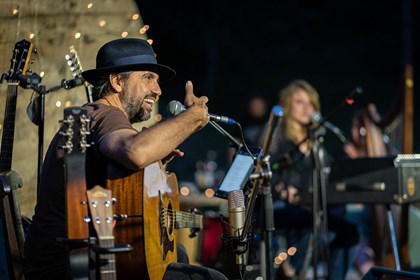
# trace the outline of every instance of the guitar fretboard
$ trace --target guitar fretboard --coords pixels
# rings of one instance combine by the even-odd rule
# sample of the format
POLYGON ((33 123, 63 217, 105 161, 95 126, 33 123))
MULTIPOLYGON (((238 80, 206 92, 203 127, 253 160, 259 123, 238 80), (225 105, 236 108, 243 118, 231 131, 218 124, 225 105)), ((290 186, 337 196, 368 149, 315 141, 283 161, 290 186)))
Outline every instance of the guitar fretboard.
MULTIPOLYGON (((100 256, 101 260, 104 260, 105 262, 104 264, 100 266, 100 279, 103 280, 117 280, 116 273, 115 254, 104 254, 100 256)), ((105 236, 99 238, 99 246, 103 248, 113 248, 114 246, 114 237, 112 236, 105 236)))
POLYGON ((6 110, 4 120, 2 139, 0 163, 0 172, 8 171, 11 170, 12 163, 12 159, 14 136, 15 123, 17 96, 17 92, 18 82, 12 82, 8 84, 8 91, 6 103, 6 110))
MULTIPOLYGON (((201 229, 203 227, 202 216, 203 215, 199 215, 191 213, 179 211, 174 211, 175 213, 175 227, 176 229, 187 228, 197 228, 201 229)), ((167 211, 169 211, 168 208, 167 211)))

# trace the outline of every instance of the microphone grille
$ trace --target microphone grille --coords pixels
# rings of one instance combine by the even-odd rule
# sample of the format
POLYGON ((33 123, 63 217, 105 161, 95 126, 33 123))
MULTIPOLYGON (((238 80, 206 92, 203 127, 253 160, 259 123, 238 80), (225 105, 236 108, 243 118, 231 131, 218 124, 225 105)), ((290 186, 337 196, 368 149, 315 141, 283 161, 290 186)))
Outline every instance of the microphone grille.
POLYGON ((168 113, 172 116, 175 116, 179 114, 185 110, 185 106, 180 102, 175 100, 168 102, 167 109, 168 113))
POLYGON ((228 194, 228 207, 231 208, 245 208, 245 202, 244 195, 242 190, 233 190, 235 191, 230 191, 228 194))

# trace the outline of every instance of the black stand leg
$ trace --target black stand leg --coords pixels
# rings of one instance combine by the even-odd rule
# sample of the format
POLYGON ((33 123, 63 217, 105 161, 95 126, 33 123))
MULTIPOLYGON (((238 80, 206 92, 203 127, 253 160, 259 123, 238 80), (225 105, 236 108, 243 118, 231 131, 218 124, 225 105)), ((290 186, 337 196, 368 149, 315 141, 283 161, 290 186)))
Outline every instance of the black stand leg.
POLYGON ((43 160, 43 155, 44 133, 44 119, 45 111, 44 113, 45 107, 45 94, 41 92, 37 98, 38 98, 39 112, 38 111, 39 116, 38 133, 38 156, 37 177, 37 200, 39 199, 40 195, 40 183, 42 170, 43 160))
POLYGON ((311 151, 313 166, 312 178, 313 198, 313 229, 308 248, 312 253, 313 271, 313 279, 318 279, 318 274, 317 270, 318 266, 318 259, 320 252, 318 246, 318 240, 321 240, 322 254, 325 259, 326 271, 326 279, 329 279, 330 275, 330 267, 328 263, 329 262, 328 233, 327 210, 326 203, 325 178, 323 171, 324 164, 320 152, 320 146, 322 131, 313 131, 309 130, 309 133, 312 144, 311 151))
POLYGON ((402 269, 401 268, 399 256, 399 252, 397 242, 396 234, 393 217, 391 209, 389 204, 386 205, 387 210, 388 226, 389 224, 390 235, 392 246, 394 257, 396 270, 398 271, 402 269))
POLYGON ((275 229, 274 225, 273 210, 272 197, 271 190, 271 186, 264 186, 263 189, 263 196, 265 216, 265 225, 264 232, 263 237, 264 235, 265 257, 265 265, 266 279, 274 279, 274 269, 273 265, 274 259, 273 252, 272 252, 270 244, 273 239, 273 232, 275 229))

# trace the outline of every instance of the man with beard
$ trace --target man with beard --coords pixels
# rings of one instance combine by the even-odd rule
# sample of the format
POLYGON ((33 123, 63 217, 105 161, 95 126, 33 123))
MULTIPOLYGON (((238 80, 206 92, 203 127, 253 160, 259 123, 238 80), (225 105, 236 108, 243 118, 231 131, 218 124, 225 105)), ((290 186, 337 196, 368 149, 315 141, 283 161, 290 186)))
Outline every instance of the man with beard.
MULTIPOLYGON (((183 156, 182 152, 176 149, 185 139, 208 123, 207 96, 196 97, 193 92, 193 85, 189 80, 185 87, 186 93, 184 102, 187 109, 177 116, 154 125, 140 132, 133 128, 132 123, 149 120, 153 106, 162 94, 159 84, 159 80, 167 80, 175 77, 175 71, 168 67, 157 63, 153 49, 145 40, 130 38, 112 40, 99 49, 96 59, 96 68, 82 73, 83 78, 93 85, 94 102, 85 105, 88 117, 92 118, 90 140, 94 144, 86 153, 86 180, 88 190, 96 185, 105 186, 107 178, 107 168, 111 164, 132 173, 160 161, 165 162, 175 156, 183 156)), ((59 148, 63 143, 62 136, 58 132, 50 145, 44 161, 38 201, 32 223, 25 242, 25 279, 64 279, 69 278, 67 267, 68 258, 66 245, 58 243, 55 238, 66 236, 65 176, 63 166, 64 151, 59 148)), ((175 263, 168 266, 164 279, 226 279, 221 273, 210 269, 186 264, 175 263)))

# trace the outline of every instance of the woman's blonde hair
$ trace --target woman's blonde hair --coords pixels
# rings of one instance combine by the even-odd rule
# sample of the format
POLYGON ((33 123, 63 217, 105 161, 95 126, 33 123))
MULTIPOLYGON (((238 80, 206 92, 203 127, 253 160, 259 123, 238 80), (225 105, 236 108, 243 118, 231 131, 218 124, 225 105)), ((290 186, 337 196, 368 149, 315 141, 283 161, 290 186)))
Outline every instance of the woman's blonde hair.
POLYGON ((284 88, 280 91, 279 96, 279 103, 282 107, 284 112, 282 120, 285 128, 285 134, 286 138, 291 139, 294 143, 298 143, 301 139, 297 139, 296 131, 292 128, 290 124, 291 120, 290 119, 290 115, 292 96, 297 90, 303 90, 308 93, 311 103, 315 111, 320 112, 320 106, 319 95, 315 88, 306 81, 301 79, 297 80, 294 80, 291 82, 284 88))

